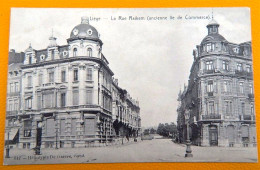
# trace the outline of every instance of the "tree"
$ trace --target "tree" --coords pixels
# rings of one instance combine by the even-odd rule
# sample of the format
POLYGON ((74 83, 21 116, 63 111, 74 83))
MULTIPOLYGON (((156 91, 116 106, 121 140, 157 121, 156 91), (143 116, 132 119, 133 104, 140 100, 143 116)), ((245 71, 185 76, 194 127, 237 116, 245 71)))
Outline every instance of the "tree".
POLYGON ((166 123, 164 124, 160 123, 158 127, 157 132, 158 134, 165 137, 169 137, 172 136, 172 137, 176 136, 177 132, 177 127, 172 121, 170 124, 166 123))
POLYGON ((150 133, 150 129, 145 129, 143 133, 145 135, 149 135, 150 133))
POLYGON ((150 129, 150 134, 156 134, 156 130, 153 128, 150 129))

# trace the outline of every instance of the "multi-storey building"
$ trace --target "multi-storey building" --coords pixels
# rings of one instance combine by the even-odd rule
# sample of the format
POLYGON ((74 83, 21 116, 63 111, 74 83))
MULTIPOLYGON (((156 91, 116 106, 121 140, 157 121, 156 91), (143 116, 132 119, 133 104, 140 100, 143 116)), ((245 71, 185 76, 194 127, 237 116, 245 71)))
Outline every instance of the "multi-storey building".
POLYGON ((16 146, 19 141, 19 126, 18 113, 20 112, 21 104, 21 94, 20 96, 21 88, 21 78, 22 72, 21 68, 22 62, 24 58, 24 53, 18 53, 13 50, 10 50, 9 55, 8 76, 7 88, 6 113, 6 128, 5 139, 10 146, 11 144, 11 147, 16 147, 16 146))
MULTIPOLYGON (((112 142, 116 134, 114 129, 112 115, 112 104, 113 100, 112 95, 112 89, 114 86, 112 77, 114 74, 110 68, 109 63, 106 58, 102 53, 102 43, 99 33, 93 26, 89 25, 89 19, 83 16, 81 23, 72 29, 70 36, 67 40, 68 44, 60 46, 56 44, 56 39, 53 35, 49 38, 50 42, 47 48, 39 50, 33 49, 31 45, 25 50, 25 56, 23 64, 21 66, 21 113, 19 115, 20 124, 19 129, 19 148, 31 148, 40 147, 44 148, 61 147, 79 147, 98 146, 103 143, 112 142)), ((140 122, 139 111, 139 106, 135 105, 136 107, 135 117, 140 122)), ((141 128, 134 125, 134 123, 130 125, 136 129, 141 128)))
POLYGON ((113 101, 112 103, 113 109, 112 114, 113 112, 113 123, 115 131, 116 136, 120 136, 135 137, 139 136, 141 131, 141 122, 140 113, 139 102, 136 100, 132 99, 127 91, 123 89, 118 86, 118 80, 114 78, 112 92, 112 97, 113 101))
POLYGON ((184 114, 190 113, 189 123, 190 125, 190 137, 193 143, 204 146, 211 146, 215 145, 220 146, 256 146, 256 131, 255 122, 254 99, 252 68, 252 57, 251 42, 246 42, 239 44, 229 43, 224 37, 219 34, 219 24, 213 20, 207 25, 208 34, 197 47, 193 52, 194 60, 190 72, 188 86, 184 88, 184 91, 180 93, 179 98, 180 104, 178 108, 178 120, 179 140, 182 142, 186 140, 187 131, 184 114))

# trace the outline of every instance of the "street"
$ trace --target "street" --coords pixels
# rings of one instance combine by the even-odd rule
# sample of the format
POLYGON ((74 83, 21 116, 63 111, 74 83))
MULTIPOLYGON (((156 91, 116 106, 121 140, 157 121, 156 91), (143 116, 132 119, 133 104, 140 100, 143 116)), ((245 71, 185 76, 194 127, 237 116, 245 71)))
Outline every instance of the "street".
POLYGON ((193 158, 184 158, 186 147, 186 145, 182 144, 177 144, 173 143, 170 139, 154 139, 152 140, 146 140, 135 143, 134 142, 123 145, 118 145, 103 147, 81 148, 76 148, 48 149, 42 149, 42 155, 34 156, 33 150, 11 149, 10 154, 11 158, 5 158, 5 164, 48 164, 71 163, 105 163, 128 162, 257 162, 257 148, 236 148, 214 147, 205 147, 191 146, 192 150, 193 158))

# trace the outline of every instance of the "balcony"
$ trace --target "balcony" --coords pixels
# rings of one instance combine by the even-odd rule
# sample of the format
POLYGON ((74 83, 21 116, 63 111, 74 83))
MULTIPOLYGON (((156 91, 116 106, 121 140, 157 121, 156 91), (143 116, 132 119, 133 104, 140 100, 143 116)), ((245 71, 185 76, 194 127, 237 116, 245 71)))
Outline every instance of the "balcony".
POLYGON ((202 115, 202 120, 220 120, 221 119, 221 115, 219 114, 211 114, 209 115, 202 115))
POLYGON ((255 116, 253 115, 239 115, 239 120, 244 121, 251 121, 255 120, 255 116))
POLYGON ((6 111, 6 116, 17 116, 18 115, 18 111, 6 111))
POLYGON ((254 99, 254 94, 248 94, 249 99, 254 99))
POLYGON ((209 69, 204 69, 203 73, 208 74, 213 74, 214 73, 214 69, 208 70, 209 69))
POLYGON ((235 75, 243 77, 248 77, 252 78, 253 76, 252 72, 248 72, 243 70, 235 70, 235 75))
POLYGON ((57 84, 54 82, 50 82, 48 83, 43 84, 42 83, 43 87, 55 86, 57 84))
POLYGON ((213 92, 208 92, 208 96, 213 96, 213 92))
POLYGON ((20 92, 12 92, 8 93, 9 98, 10 97, 15 96, 19 96, 20 94, 20 92))

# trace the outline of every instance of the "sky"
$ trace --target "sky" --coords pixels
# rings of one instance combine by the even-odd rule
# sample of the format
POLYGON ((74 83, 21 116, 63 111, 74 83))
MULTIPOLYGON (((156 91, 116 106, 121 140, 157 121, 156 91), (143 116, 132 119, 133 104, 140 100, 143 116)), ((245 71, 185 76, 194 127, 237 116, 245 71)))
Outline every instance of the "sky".
POLYGON ((165 123, 176 122, 177 114, 176 110, 178 105, 177 99, 179 91, 188 80, 193 59, 192 52, 207 34, 207 30, 206 26, 210 21, 213 13, 214 19, 220 24, 219 33, 225 37, 228 42, 239 43, 251 41, 251 33, 250 8, 193 8, 129 9, 105 9, 55 8, 12 8, 11 15, 9 49, 14 49, 18 52, 24 51, 31 44, 34 49, 43 49, 47 47, 53 29, 53 34, 57 39, 58 46, 67 44, 66 40, 75 26, 80 24, 82 16, 91 17, 90 24, 96 28, 100 35, 103 45, 102 51, 109 62, 109 66, 115 74, 114 77, 119 79, 119 86, 127 90, 133 98, 138 99, 140 104, 140 111, 143 127, 157 126, 160 123, 165 123), (147 17, 167 17, 167 20, 148 20, 147 17), (129 20, 129 16, 145 17, 145 20, 129 20), (201 19, 188 19, 192 16, 202 16, 201 19), (117 20, 120 16, 128 18, 126 20, 117 20), (100 18, 98 21, 92 18, 100 18), (174 20, 169 18, 174 16, 174 20), (117 18, 113 21, 111 18, 117 18))

